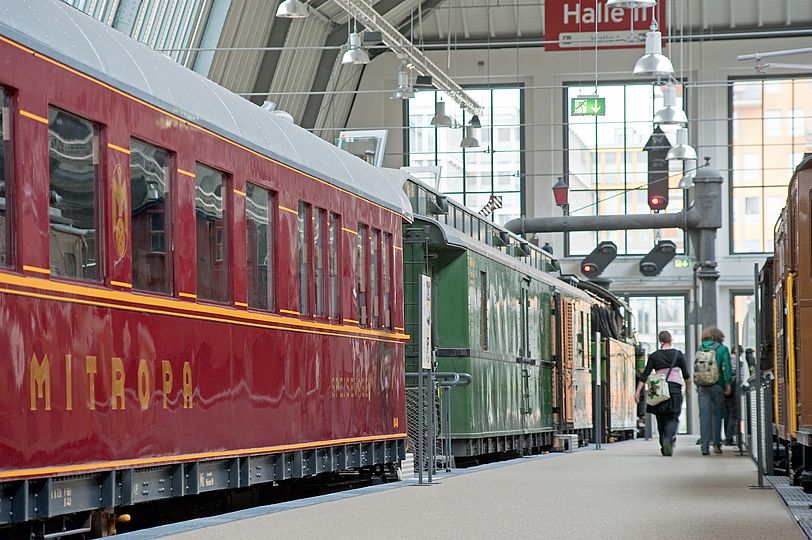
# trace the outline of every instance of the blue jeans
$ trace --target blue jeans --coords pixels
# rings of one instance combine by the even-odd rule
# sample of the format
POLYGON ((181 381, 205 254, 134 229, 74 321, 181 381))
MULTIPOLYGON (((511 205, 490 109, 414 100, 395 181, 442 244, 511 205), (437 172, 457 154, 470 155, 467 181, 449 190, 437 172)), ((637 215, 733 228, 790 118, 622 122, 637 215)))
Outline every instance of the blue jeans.
POLYGON ((722 408, 724 400, 724 392, 722 387, 718 383, 710 386, 702 386, 698 387, 699 414, 700 420, 700 442, 702 450, 708 450, 711 442, 715 446, 721 446, 722 408))

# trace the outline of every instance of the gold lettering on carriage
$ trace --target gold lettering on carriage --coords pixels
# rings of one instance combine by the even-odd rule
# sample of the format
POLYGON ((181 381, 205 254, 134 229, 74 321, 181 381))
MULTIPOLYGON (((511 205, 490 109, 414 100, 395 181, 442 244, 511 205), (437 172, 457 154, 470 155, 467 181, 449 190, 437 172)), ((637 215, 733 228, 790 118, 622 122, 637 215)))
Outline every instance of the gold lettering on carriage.
POLYGON ((106 359, 92 355, 85 355, 84 362, 78 361, 70 354, 64 354, 64 361, 53 361, 54 355, 32 353, 29 366, 30 411, 51 411, 64 402, 64 411, 72 411, 83 402, 87 410, 95 410, 108 402, 111 410, 126 410, 128 404, 147 411, 157 401, 162 409, 192 409, 194 392, 191 361, 173 362, 166 360, 158 362, 143 358, 135 362, 127 362, 124 358, 112 356, 106 359), (86 383, 84 390, 77 387, 74 381, 75 370, 83 370, 86 383), (175 370, 180 367, 180 385, 175 386, 175 370), (106 373, 109 382, 102 380, 100 373, 106 373), (64 393, 64 401, 60 395, 64 393))

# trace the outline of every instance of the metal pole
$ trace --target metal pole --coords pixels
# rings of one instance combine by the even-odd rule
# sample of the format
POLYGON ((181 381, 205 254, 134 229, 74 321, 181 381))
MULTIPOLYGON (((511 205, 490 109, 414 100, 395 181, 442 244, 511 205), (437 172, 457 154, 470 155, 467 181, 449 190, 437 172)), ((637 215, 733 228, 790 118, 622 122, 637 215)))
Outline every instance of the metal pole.
POLYGON ((428 434, 427 440, 428 448, 428 467, 427 480, 430 485, 432 482, 433 472, 435 465, 436 440, 434 430, 434 423, 436 408, 435 389, 434 366, 435 364, 434 351, 432 351, 432 368, 429 372, 428 401, 428 434))
POLYGON ((451 470, 452 451, 451 442, 451 395, 452 387, 445 387, 446 403, 446 448, 447 452, 446 457, 446 472, 450 472, 451 470))
MULTIPOLYGON (((763 451, 763 431, 761 409, 762 411, 762 377, 759 354, 761 341, 761 336, 757 333, 757 341, 754 353, 755 355, 755 367, 756 375, 755 379, 756 403, 756 429, 757 457, 758 455, 757 464, 758 488, 764 488, 763 451)), ((759 297, 757 293, 758 289, 759 268, 758 263, 754 263, 754 296, 755 320, 760 321, 760 312, 759 297)))
POLYGON ((742 344, 739 339, 740 333, 740 325, 737 321, 734 326, 736 339, 736 372, 734 393, 735 403, 735 416, 733 419, 736 429, 736 439, 739 455, 744 455, 742 440, 741 423, 741 406, 743 373, 742 366, 742 344))
POLYGON ((419 364, 418 369, 419 376, 418 377, 418 441, 417 450, 418 472, 418 484, 422 486, 423 482, 424 448, 425 419, 424 417, 424 395, 423 372, 423 366, 419 364))
POLYGON ((595 413, 593 424, 595 428, 595 440, 596 450, 600 450, 603 435, 602 414, 602 410, 601 379, 602 375, 601 370, 601 358, 602 354, 601 347, 601 333, 595 332, 595 367, 594 371, 595 375, 595 390, 593 398, 595 413))

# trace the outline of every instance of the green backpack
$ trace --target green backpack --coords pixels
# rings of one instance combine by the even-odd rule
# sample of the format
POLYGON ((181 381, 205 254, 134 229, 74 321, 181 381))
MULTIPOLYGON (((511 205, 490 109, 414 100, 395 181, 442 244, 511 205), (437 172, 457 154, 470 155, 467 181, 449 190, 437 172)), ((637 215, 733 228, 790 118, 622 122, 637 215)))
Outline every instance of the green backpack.
POLYGON ((716 384, 719 379, 719 370, 716 356, 716 352, 720 345, 719 343, 715 343, 710 349, 703 347, 697 352, 694 359, 693 376, 694 383, 699 386, 710 386, 716 384))

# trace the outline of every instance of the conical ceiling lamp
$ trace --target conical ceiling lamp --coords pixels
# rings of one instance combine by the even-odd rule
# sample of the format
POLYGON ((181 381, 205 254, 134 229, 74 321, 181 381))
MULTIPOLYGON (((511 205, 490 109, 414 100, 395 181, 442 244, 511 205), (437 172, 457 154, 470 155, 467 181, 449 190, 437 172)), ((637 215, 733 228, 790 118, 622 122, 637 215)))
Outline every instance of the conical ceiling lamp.
POLYGON ((437 101, 435 107, 435 114, 430 123, 432 126, 441 127, 451 127, 453 123, 452 119, 446 114, 445 109, 445 102, 441 101, 437 101))
POLYGON ((608 0, 606 4, 608 8, 622 8, 626 9, 647 8, 651 8, 656 6, 657 0, 608 0))
POLYGON ((370 60, 368 53, 362 46, 361 34, 357 32, 351 32, 348 37, 348 41, 345 48, 347 49, 342 58, 342 64, 354 64, 359 65, 364 64, 368 64, 370 60))
POLYGON ((668 160, 678 160, 682 161, 689 160, 697 160, 697 155, 696 150, 688 144, 688 132, 687 128, 681 127, 676 131, 676 145, 669 149, 666 158, 668 160))
POLYGON ((280 3, 276 12, 276 17, 296 19, 299 18, 304 18, 308 16, 308 7, 300 0, 285 0, 280 3))
POLYGON ((465 135, 460 144, 460 148, 477 148, 481 145, 474 135, 474 127, 470 125, 464 127, 464 131, 465 135))
POLYGON ((633 71, 634 75, 643 76, 651 76, 664 77, 674 74, 673 66, 670 60, 662 54, 662 34, 658 31, 653 29, 646 33, 646 38, 645 53, 636 63, 633 71))
POLYGON ((690 189, 694 187, 694 177, 696 173, 696 160, 685 160, 684 164, 684 170, 686 171, 683 176, 679 182, 678 187, 684 190, 690 189))
POLYGON ((405 63, 402 63, 399 70, 398 77, 398 86, 394 92, 390 99, 401 99, 406 100, 414 97, 415 93, 413 88, 411 85, 410 76, 405 63))
POLYGON ((653 120, 654 124, 663 125, 684 125, 688 123, 687 116, 684 111, 676 106, 676 87, 672 84, 668 84, 664 90, 664 107, 656 113, 653 120))
POLYGON ((474 128, 479 129, 482 127, 481 122, 478 116, 479 115, 473 115, 469 123, 470 126, 474 128))

